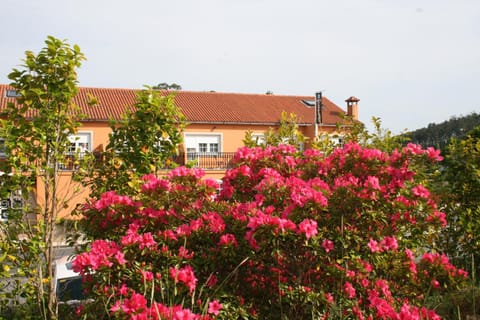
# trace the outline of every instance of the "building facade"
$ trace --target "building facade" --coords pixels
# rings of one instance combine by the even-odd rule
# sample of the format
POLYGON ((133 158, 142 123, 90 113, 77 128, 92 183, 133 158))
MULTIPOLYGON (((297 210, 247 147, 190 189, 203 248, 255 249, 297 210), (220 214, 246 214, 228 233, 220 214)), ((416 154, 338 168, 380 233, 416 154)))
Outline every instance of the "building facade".
MULTIPOLYGON (((209 177, 220 179, 228 168, 235 151, 242 146, 247 130, 260 140, 268 130, 279 126, 283 111, 297 116, 299 129, 306 138, 312 139, 320 133, 335 133, 338 124, 344 122, 345 115, 358 121, 358 99, 354 97, 348 98, 345 110, 320 94, 309 96, 204 92, 181 91, 175 92, 162 91, 162 95, 173 94, 175 103, 186 117, 187 125, 183 133, 184 142, 180 149, 180 155, 176 161, 181 164, 189 160, 195 160, 196 165, 204 169, 209 177)), ((108 143, 110 131, 109 120, 119 120, 126 110, 130 110, 136 101, 136 89, 87 88, 81 87, 74 101, 86 116, 76 135, 70 137, 70 152, 102 152, 108 143), (95 97, 96 104, 92 106, 90 102, 91 95, 95 97)), ((71 173, 75 166, 66 162, 61 169, 60 183, 63 191, 72 189, 71 173)), ((7 85, 0 85, 0 110, 6 107, 8 101, 15 101, 15 91, 7 85)), ((83 190, 72 199, 66 212, 85 200, 89 190, 83 190)), ((36 197, 40 204, 44 192, 41 183, 37 183, 36 197)), ((0 137, 0 159, 6 155, 2 137, 0 137)))

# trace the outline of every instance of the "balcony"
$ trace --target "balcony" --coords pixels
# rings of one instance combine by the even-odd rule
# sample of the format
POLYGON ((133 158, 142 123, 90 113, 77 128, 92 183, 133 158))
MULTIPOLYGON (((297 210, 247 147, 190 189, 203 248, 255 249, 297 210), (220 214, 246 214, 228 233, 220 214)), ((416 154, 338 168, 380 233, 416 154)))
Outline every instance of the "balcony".
MULTIPOLYGON (((186 153, 182 152, 170 158, 172 162, 180 166, 190 164, 197 168, 201 168, 204 170, 225 170, 231 168, 235 152, 222 152, 208 153, 190 152, 186 153)), ((59 164, 58 169, 64 171, 73 171, 78 169, 78 163, 83 157, 82 153, 75 156, 67 157, 65 162, 59 164)), ((104 155, 96 153, 93 153, 97 161, 102 161, 104 155)))
POLYGON ((62 162, 58 163, 58 169, 62 171, 73 171, 77 170, 79 166, 79 162, 84 158, 87 153, 88 152, 80 152, 78 153, 68 153, 65 157, 64 162, 62 162))
POLYGON ((192 163, 194 167, 201 168, 205 170, 224 170, 232 168, 232 163, 235 153, 233 152, 223 152, 209 153, 189 152, 187 153, 181 153, 176 156, 174 156, 172 160, 177 164, 181 166, 188 163, 192 163))

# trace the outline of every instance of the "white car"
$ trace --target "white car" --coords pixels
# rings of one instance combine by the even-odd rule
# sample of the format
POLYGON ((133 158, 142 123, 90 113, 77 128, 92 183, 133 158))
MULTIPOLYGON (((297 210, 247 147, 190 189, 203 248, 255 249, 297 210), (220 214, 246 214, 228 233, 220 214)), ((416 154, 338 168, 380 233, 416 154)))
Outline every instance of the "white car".
POLYGON ((57 298, 59 302, 64 302, 69 304, 73 304, 78 303, 85 298, 83 294, 82 285, 82 279, 80 274, 73 271, 72 266, 72 262, 75 257, 74 255, 68 255, 56 260, 54 266, 54 290, 56 294, 57 298))

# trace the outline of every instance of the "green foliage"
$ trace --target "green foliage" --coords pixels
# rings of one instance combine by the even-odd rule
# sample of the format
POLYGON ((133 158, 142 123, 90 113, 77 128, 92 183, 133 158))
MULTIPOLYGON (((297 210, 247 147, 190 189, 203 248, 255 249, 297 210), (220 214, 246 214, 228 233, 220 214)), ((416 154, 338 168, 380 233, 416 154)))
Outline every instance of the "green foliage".
POLYGON ((254 147, 259 145, 259 142, 253 134, 253 131, 249 130, 247 130, 245 134, 244 138, 242 141, 244 146, 249 147, 254 147))
POLYGON ((434 251, 437 235, 445 221, 417 170, 439 161, 438 154, 413 145, 388 153, 350 143, 328 155, 312 149, 301 152, 291 146, 285 145, 239 149, 234 160, 234 167, 226 172, 220 195, 215 194, 216 182, 202 178, 202 170, 179 167, 162 177, 147 175, 133 197, 110 191, 95 200, 85 212, 84 218, 95 238, 88 250, 75 258, 73 268, 85 274, 85 284, 93 296, 93 302, 84 307, 86 317, 149 318, 159 314, 168 319, 168 314, 199 315, 220 319, 422 319, 438 319, 433 312, 423 308, 428 300, 448 293, 464 284, 467 275, 450 264, 448 258, 434 251), (209 308, 212 300, 221 304, 218 316, 209 308))
POLYGON ((15 103, 10 102, 0 116, 2 133, 5 138, 5 147, 7 155, 5 169, 13 173, 12 179, 7 183, 2 184, 3 194, 10 192, 21 192, 23 199, 23 209, 19 214, 11 213, 8 222, 1 225, 2 242, 8 243, 2 247, 2 253, 16 258, 9 262, 12 270, 16 270, 15 278, 11 272, 9 276, 14 287, 2 292, 7 299, 1 301, 16 304, 20 296, 26 302, 22 305, 32 311, 27 317, 49 319, 56 317, 55 298, 53 290, 53 232, 58 213, 63 207, 58 188, 59 164, 63 163, 70 143, 67 136, 76 133, 81 116, 78 108, 71 103, 77 91, 77 69, 85 58, 77 45, 71 46, 64 41, 49 36, 45 42, 46 46, 37 54, 27 50, 22 70, 15 69, 9 74, 10 84, 17 92, 18 96, 15 103), (34 192, 38 183, 44 184, 45 194, 42 205, 35 203, 34 192))
POLYGON ((171 159, 177 154, 178 146, 182 141, 182 131, 185 125, 185 118, 178 108, 174 103, 174 95, 163 96, 157 91, 147 87, 146 89, 138 92, 136 102, 131 111, 127 112, 120 121, 111 121, 110 126, 112 131, 109 142, 104 153, 99 156, 101 161, 95 163, 87 162, 88 167, 84 167, 78 173, 77 179, 83 180, 86 176, 90 179, 86 182, 91 188, 91 195, 95 197, 108 190, 131 191, 138 178, 148 173, 157 173, 166 167, 172 166, 171 159))
POLYGON ((447 213, 448 219, 448 228, 446 233, 444 233, 444 243, 449 254, 460 266, 476 274, 480 271, 479 265, 480 261, 480 225, 478 222, 480 219, 480 200, 478 196, 480 192, 480 127, 478 127, 467 134, 466 138, 462 140, 457 139, 453 139, 448 146, 445 158, 444 170, 437 184, 441 187, 443 204, 447 213), (472 266, 472 258, 475 263, 475 267, 472 266))
POLYGON ((324 132, 320 132, 317 138, 312 143, 312 147, 328 154, 345 144, 350 142, 357 143, 363 147, 379 149, 380 151, 390 152, 396 149, 401 149, 407 140, 403 135, 393 135, 391 131, 381 127, 381 118, 372 117, 372 122, 374 130, 373 132, 368 131, 364 124, 347 117, 344 117, 342 124, 337 124, 337 128, 334 133, 324 132), (340 145, 338 139, 341 139, 340 145))
POLYGON ((247 131, 244 139, 243 140, 244 145, 249 147, 260 146, 266 147, 267 146, 277 146, 281 144, 286 144, 294 146, 298 148, 303 148, 304 144, 306 140, 305 136, 299 131, 298 120, 298 116, 292 113, 282 112, 280 123, 278 128, 270 128, 264 135, 263 141, 258 141, 253 135, 251 131, 247 131))
POLYGON ((352 121, 350 125, 345 132, 344 138, 345 142, 354 142, 359 144, 364 147, 375 148, 386 152, 390 152, 396 149, 399 149, 409 140, 401 135, 394 135, 389 129, 382 128, 381 123, 381 119, 377 117, 372 117, 372 122, 374 130, 373 132, 369 132, 362 123, 352 121))
MULTIPOLYGON (((345 142, 357 142, 363 146, 377 148, 383 151, 391 151, 399 149, 411 139, 413 143, 419 143, 426 147, 437 146, 442 147, 446 154, 441 166, 425 167, 420 164, 416 164, 416 173, 422 177, 424 183, 435 194, 435 198, 439 201, 439 206, 446 214, 448 224, 437 241, 439 246, 450 258, 455 265, 470 272, 474 289, 477 282, 476 278, 479 272, 480 250, 480 224, 476 223, 480 220, 480 202, 477 197, 480 192, 480 126, 474 128, 466 135, 463 128, 471 128, 478 120, 478 114, 473 114, 467 117, 459 118, 453 118, 439 125, 430 124, 428 128, 419 130, 409 134, 405 133, 395 136, 388 130, 381 128, 381 122, 379 118, 373 118, 374 132, 368 132, 361 123, 352 123, 351 128, 344 137, 345 142), (455 136, 447 147, 445 143, 451 138, 455 136), (445 137, 439 140, 438 135, 445 137)), ((439 313, 448 317, 460 314, 475 314, 475 310, 471 306, 478 299, 459 291, 452 294, 437 297, 436 303, 429 302, 433 306, 438 307, 439 313)), ((333 151, 334 147, 331 143, 329 149, 324 147, 328 144, 328 136, 314 143, 324 143, 323 148, 318 149, 333 151)))
POLYGON ((1 125, 5 132, 6 141, 5 142, 10 164, 18 170, 37 173, 46 169, 50 172, 54 169, 54 164, 63 160, 68 146, 67 139, 68 135, 74 133, 79 125, 79 110, 70 102, 77 92, 76 68, 79 67, 84 57, 77 46, 71 48, 64 42, 49 36, 46 42, 47 46, 37 56, 27 50, 24 70, 14 69, 8 76, 19 96, 16 103, 9 103, 7 108, 2 114, 2 121, 1 125))
POLYGON ((468 132, 480 124, 480 114, 474 112, 466 116, 453 117, 438 124, 431 123, 426 127, 404 134, 414 143, 421 144, 424 148, 432 146, 443 151, 444 152, 451 138, 464 139, 468 132))
POLYGON ((182 90, 182 86, 175 83, 170 84, 163 82, 164 83, 160 83, 155 86, 152 87, 152 89, 169 90, 173 90, 178 91, 182 90))
POLYGON ((343 143, 343 136, 336 132, 332 134, 325 132, 320 132, 317 137, 313 140, 312 144, 312 148, 319 150, 327 154, 329 154, 335 150, 337 148, 341 147, 342 145, 343 144, 339 144, 340 139, 343 143))

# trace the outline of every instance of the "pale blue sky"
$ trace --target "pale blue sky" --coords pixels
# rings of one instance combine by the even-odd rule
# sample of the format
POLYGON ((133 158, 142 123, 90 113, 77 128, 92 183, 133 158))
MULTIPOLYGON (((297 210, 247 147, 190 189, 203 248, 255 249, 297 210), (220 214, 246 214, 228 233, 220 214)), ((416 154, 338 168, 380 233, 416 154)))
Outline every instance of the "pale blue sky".
POLYGON ((25 50, 37 51, 43 47, 46 36, 51 35, 79 45, 88 59, 79 71, 80 86, 138 88, 163 82, 182 84, 184 90, 200 91, 211 90, 227 92, 262 93, 270 90, 277 94, 313 95, 318 89, 343 108, 345 99, 352 95, 360 98, 360 119, 369 125, 372 116, 381 117, 384 127, 399 133, 403 128, 415 129, 456 116, 480 111, 480 0, 474 0, 244 0, 178 0, 174 1, 152 0, 2 0, 0 8, 0 83, 8 83, 7 74, 21 63, 25 50))

